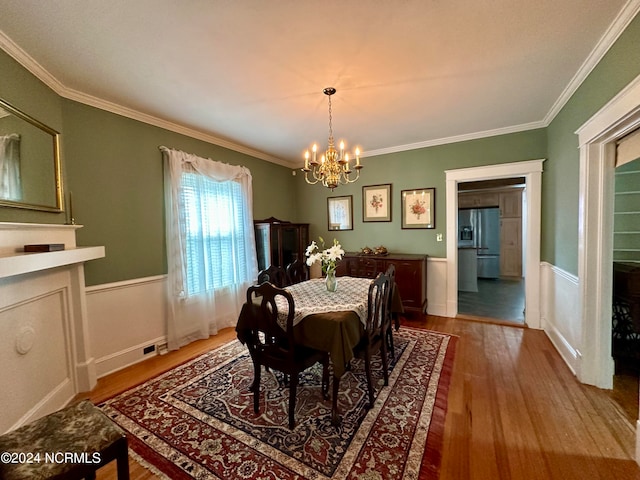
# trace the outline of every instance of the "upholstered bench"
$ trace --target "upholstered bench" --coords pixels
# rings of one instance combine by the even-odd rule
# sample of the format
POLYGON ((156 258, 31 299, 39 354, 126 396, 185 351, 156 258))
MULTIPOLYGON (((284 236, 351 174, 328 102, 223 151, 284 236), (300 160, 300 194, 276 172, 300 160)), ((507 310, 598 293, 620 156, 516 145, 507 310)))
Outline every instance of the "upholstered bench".
POLYGON ((118 480, 129 480, 129 474, 127 438, 123 431, 100 410, 87 400, 76 404, 46 416, 10 432, 0 436, 0 476, 3 480, 78 479, 94 479, 96 470, 113 460, 117 460, 117 468, 118 480))

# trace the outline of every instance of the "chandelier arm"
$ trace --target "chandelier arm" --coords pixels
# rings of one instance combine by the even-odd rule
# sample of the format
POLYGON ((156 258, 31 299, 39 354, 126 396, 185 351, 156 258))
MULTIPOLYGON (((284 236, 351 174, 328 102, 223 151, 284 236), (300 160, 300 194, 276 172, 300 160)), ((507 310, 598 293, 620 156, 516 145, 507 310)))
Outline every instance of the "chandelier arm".
POLYGON ((319 182, 317 178, 315 181, 310 181, 308 178, 308 172, 304 172, 305 174, 305 179, 306 183, 311 184, 309 185, 313 185, 319 182))

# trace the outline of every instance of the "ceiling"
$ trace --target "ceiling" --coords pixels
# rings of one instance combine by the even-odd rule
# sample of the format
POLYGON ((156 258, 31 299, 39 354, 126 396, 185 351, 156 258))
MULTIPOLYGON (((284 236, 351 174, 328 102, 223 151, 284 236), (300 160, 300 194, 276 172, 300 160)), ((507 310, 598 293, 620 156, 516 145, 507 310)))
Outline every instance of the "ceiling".
POLYGON ((39 0, 0 0, 0 46, 62 96, 187 134, 290 167, 301 165, 304 151, 314 142, 325 148, 328 134, 328 105, 322 90, 330 85, 338 90, 332 98, 333 130, 337 142, 344 137, 348 148, 361 147, 363 157, 546 126, 640 8, 638 0, 302 0, 67 0, 43 2, 39 0))

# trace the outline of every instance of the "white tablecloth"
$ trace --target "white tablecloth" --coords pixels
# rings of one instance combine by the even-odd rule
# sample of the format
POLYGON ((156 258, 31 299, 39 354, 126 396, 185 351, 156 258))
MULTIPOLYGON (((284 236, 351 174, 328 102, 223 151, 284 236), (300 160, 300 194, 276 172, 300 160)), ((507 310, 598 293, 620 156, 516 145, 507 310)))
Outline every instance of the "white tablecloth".
MULTIPOLYGON (((344 276, 337 277, 338 285, 336 292, 327 291, 324 278, 313 279, 286 287, 293 297, 295 305, 294 326, 298 324, 306 316, 319 313, 343 311, 354 311, 359 317, 362 323, 366 325, 367 314, 368 294, 371 279, 344 276)), ((278 312, 282 312, 283 320, 286 320, 288 309, 283 297, 278 297, 278 312)))

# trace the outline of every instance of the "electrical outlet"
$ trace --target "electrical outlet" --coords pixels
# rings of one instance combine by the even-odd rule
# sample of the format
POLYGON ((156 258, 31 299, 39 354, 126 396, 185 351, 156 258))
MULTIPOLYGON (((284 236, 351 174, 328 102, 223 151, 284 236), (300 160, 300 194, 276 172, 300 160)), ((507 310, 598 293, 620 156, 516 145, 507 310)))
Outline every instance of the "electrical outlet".
POLYGON ((436 241, 438 242, 442 242, 443 240, 443 235, 442 233, 438 233, 437 235, 436 233, 436 241))

